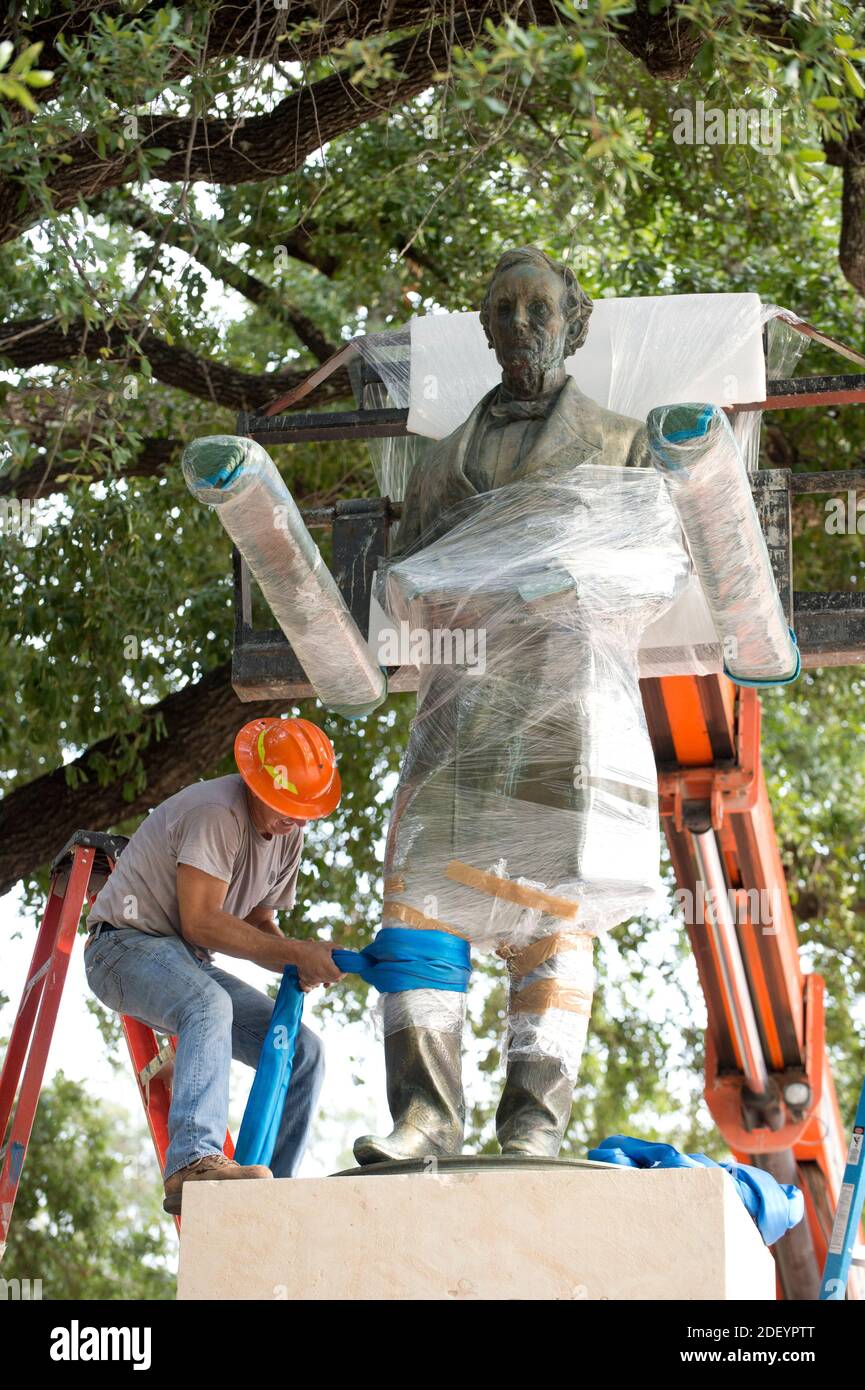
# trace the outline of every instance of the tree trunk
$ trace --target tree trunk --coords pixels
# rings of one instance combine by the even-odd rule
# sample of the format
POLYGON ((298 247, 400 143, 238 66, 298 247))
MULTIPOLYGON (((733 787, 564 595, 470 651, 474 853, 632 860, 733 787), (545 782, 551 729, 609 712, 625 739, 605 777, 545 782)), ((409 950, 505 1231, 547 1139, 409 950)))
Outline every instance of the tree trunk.
POLYGON ((0 895, 51 860, 76 829, 107 830, 131 816, 141 815, 177 791, 211 772, 215 764, 231 751, 238 728, 257 717, 279 715, 287 709, 287 701, 242 703, 231 688, 229 662, 145 711, 138 729, 151 735, 140 756, 146 779, 146 789, 126 801, 122 791, 128 775, 122 771, 102 786, 91 765, 94 760, 123 758, 123 741, 112 735, 90 747, 70 766, 88 777, 78 785, 70 788, 64 766, 9 792, 0 805, 0 895), (164 721, 165 735, 157 739, 157 719, 164 721))

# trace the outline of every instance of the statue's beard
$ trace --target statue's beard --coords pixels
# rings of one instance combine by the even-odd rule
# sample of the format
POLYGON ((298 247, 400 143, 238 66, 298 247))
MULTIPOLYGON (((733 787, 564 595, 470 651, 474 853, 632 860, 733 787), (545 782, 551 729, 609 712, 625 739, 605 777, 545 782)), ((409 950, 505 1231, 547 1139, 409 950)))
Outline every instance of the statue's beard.
POLYGON ((499 357, 505 387, 514 394, 525 397, 541 394, 547 374, 556 371, 562 367, 564 359, 564 336, 549 337, 545 334, 540 337, 533 337, 518 345, 511 345, 499 357))

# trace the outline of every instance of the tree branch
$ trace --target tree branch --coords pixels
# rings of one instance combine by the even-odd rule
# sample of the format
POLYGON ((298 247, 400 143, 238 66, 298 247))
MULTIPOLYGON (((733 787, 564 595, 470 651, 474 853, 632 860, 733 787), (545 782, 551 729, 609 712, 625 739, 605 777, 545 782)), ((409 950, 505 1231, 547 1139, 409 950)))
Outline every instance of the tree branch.
MULTIPOLYGON (((103 158, 98 154, 94 133, 87 131, 52 153, 52 166, 43 181, 54 212, 60 212, 110 189, 149 177, 171 182, 241 185, 290 174, 324 144, 421 93, 447 67, 451 47, 473 38, 473 21, 463 13, 452 25, 415 34, 393 46, 388 55, 400 76, 377 84, 373 89, 351 83, 351 74, 337 73, 291 93, 269 114, 231 120, 164 117, 140 117, 145 132, 138 148, 141 153, 162 148, 170 152, 142 175, 135 152, 120 148, 103 158)), ((8 241, 42 219, 48 211, 45 201, 29 192, 22 194, 23 180, 13 177, 0 182, 0 241, 8 241)))
POLYGON ((860 295, 865 295, 865 101, 859 107, 856 124, 843 140, 825 142, 826 163, 842 169, 842 215, 839 248, 839 263, 846 278, 860 295))
POLYGON ((238 726, 255 718, 283 713, 289 701, 241 703, 231 687, 229 662, 144 711, 136 733, 149 739, 139 757, 146 777, 146 789, 127 801, 122 793, 128 772, 118 772, 105 784, 101 784, 97 769, 118 760, 123 767, 128 741, 113 735, 91 746, 69 766, 88 778, 75 787, 69 785, 65 766, 10 791, 0 805, 0 893, 5 893, 21 879, 38 871, 58 851, 77 828, 105 830, 131 816, 142 814, 184 786, 199 779, 202 769, 210 769, 231 750, 238 726), (164 737, 156 736, 164 723, 164 737))
POLYGON ((650 0, 635 0, 633 13, 617 16, 611 27, 621 45, 633 56, 640 60, 651 75, 671 81, 679 81, 686 77, 697 53, 704 42, 704 35, 689 21, 681 19, 675 4, 658 12, 652 12, 650 0))
MULTIPOLYGON (((12 366, 25 369, 83 358, 99 362, 109 361, 135 364, 138 358, 147 358, 155 379, 216 405, 239 410, 260 409, 307 377, 309 369, 284 369, 277 372, 247 373, 168 342, 149 329, 138 330, 116 327, 89 326, 79 319, 63 328, 56 319, 12 321, 0 326, 0 353, 12 366)), ((305 407, 345 397, 348 389, 344 372, 327 379, 305 400, 305 407)))
POLYGON ((215 277, 236 290, 275 320, 292 330, 301 344, 309 349, 320 363, 326 360, 338 350, 302 310, 287 300, 275 289, 230 260, 197 228, 190 224, 165 218, 135 198, 127 198, 119 206, 113 201, 104 208, 93 208, 109 217, 119 218, 128 226, 145 234, 155 242, 161 241, 192 256, 215 277))
MULTIPOLYGON (((13 497, 19 499, 33 499, 53 493, 64 492, 72 480, 79 480, 95 483, 101 480, 103 475, 93 472, 82 474, 79 465, 71 465, 67 459, 56 459, 46 468, 46 459, 40 456, 35 463, 15 474, 0 476, 0 497, 13 497)), ((137 455, 123 467, 123 477, 151 477, 162 473, 176 458, 183 446, 183 441, 175 438, 154 436, 145 438, 137 455)))
MULTIPOLYGON (((243 57, 260 63, 286 61, 307 62, 322 58, 353 40, 374 38, 387 32, 429 24, 451 14, 451 5, 438 0, 352 0, 351 4, 334 4, 328 16, 327 7, 304 0, 289 0, 283 9, 261 4, 261 0, 238 0, 214 5, 209 16, 204 46, 193 54, 175 44, 171 51, 163 73, 164 85, 207 64, 231 57, 243 57)), ((59 43, 86 39, 95 16, 124 17, 132 23, 139 18, 120 0, 80 0, 73 7, 64 2, 35 16, 8 14, 0 22, 0 39, 9 39, 18 49, 35 42, 43 43, 38 65, 61 76, 67 61, 59 43)), ((467 6, 480 14, 491 8, 525 9, 526 0, 505 7, 476 2, 467 6)), ((56 83, 50 88, 33 90, 35 101, 50 99, 56 95, 56 83)), ((147 4, 144 19, 172 6, 171 2, 147 4)))

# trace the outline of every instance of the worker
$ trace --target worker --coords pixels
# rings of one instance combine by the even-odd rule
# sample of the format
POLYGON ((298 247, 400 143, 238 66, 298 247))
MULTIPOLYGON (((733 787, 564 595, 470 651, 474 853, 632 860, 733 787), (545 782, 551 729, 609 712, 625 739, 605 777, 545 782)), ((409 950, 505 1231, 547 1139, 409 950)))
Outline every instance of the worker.
POLYGON ((341 797, 341 783, 331 742, 321 729, 307 720, 265 718, 246 724, 236 736, 234 750, 238 773, 189 785, 156 807, 136 830, 91 908, 84 962, 92 993, 110 1008, 177 1038, 165 1168, 165 1211, 178 1213, 185 1182, 295 1176, 304 1152, 323 1079, 323 1052, 318 1036, 302 1026, 271 1167, 238 1164, 223 1154, 228 1114, 231 1057, 255 1068, 273 1009, 271 998, 213 963, 212 952, 247 960, 277 973, 294 964, 304 991, 341 980, 329 942, 287 939, 277 924, 275 913, 293 908, 306 822, 332 814, 341 797))

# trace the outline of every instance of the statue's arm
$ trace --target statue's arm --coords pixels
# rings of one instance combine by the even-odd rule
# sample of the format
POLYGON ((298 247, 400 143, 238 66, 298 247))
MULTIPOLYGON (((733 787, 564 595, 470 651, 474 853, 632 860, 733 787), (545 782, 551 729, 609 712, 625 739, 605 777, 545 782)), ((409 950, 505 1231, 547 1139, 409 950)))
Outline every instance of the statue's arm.
POLYGON ((649 445, 646 425, 641 425, 635 432, 627 455, 626 466, 633 467, 649 468, 653 466, 653 459, 649 445))

